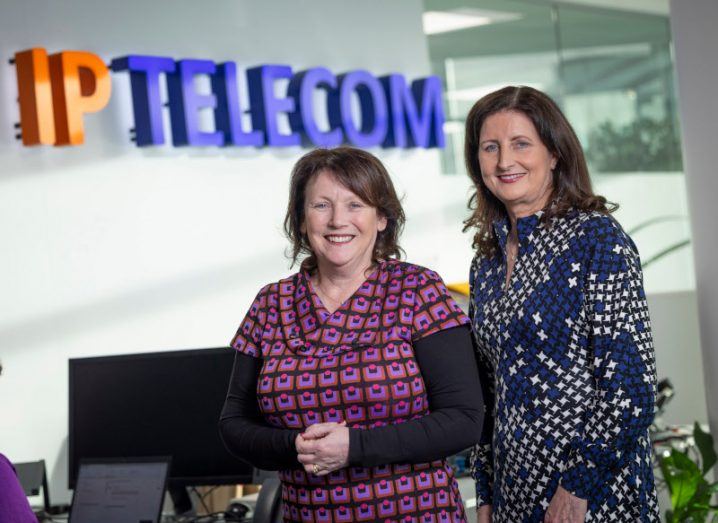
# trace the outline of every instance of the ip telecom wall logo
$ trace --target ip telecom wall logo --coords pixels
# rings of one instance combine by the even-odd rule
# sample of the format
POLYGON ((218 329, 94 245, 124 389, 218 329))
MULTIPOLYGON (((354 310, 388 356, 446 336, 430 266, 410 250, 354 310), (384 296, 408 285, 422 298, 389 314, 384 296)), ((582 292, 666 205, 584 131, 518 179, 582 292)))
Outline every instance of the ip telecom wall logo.
POLYGON ((135 127, 132 140, 140 147, 165 145, 167 132, 163 119, 164 106, 168 106, 172 146, 223 146, 278 147, 302 145, 327 147, 347 143, 360 147, 444 147, 441 80, 434 76, 416 79, 409 85, 402 74, 393 74, 377 77, 362 69, 336 75, 322 66, 294 73, 289 65, 261 65, 245 70, 248 107, 242 106, 239 94, 238 69, 235 62, 216 63, 205 59, 175 59, 161 56, 129 55, 111 59, 109 66, 97 55, 86 51, 63 51, 49 55, 42 47, 17 52, 11 62, 16 69, 20 111, 20 138, 25 146, 45 145, 76 146, 84 143, 84 118, 106 107, 112 95, 111 73, 129 73, 135 127), (200 111, 213 111, 214 128, 209 130, 200 126, 200 111), (195 79, 203 75, 209 78, 210 92, 198 92, 195 79), (289 119, 289 133, 278 124, 282 113, 289 119), (167 101, 162 99, 161 80, 166 80, 167 101), (317 113, 324 110, 324 124, 318 123, 317 113), (277 93, 280 82, 286 87, 282 94, 277 93), (251 126, 241 116, 249 113, 251 126), (317 90, 324 90, 326 97, 317 96, 317 90), (320 99, 325 100, 325 107, 317 106, 320 99))

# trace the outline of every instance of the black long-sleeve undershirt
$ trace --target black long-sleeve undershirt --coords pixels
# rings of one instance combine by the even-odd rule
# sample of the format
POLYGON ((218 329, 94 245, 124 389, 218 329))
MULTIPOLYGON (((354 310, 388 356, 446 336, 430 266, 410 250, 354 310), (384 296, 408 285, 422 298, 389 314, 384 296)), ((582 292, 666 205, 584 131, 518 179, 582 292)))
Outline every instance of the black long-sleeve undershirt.
MULTIPOLYGON (((349 462, 351 466, 372 466, 391 463, 422 463, 442 458, 468 447, 477 442, 481 433, 484 411, 481 387, 469 327, 461 326, 430 335, 415 342, 414 353, 426 386, 430 414, 416 420, 370 429, 350 429, 349 462)), ((256 393, 257 383, 262 364, 262 359, 237 353, 226 400, 220 419, 220 432, 227 447, 233 454, 259 468, 270 470, 300 467, 295 446, 296 436, 302 431, 270 427, 264 420, 258 407, 256 393)))
POLYGON ((220 417, 220 434, 226 447, 236 456, 257 468, 268 470, 275 470, 300 467, 295 446, 296 436, 303 431, 272 427, 264 419, 257 402, 257 387, 258 379, 263 363, 262 359, 237 352, 235 358, 227 396, 220 417))

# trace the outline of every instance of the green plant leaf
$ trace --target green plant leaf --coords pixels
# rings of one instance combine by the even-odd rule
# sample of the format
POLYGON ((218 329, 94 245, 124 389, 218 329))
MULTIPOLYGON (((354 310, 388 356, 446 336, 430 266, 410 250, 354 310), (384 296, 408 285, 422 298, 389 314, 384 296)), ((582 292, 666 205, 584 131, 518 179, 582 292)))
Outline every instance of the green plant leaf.
POLYGON ((702 469, 702 474, 705 475, 714 465, 718 459, 714 447, 714 441, 712 435, 702 430, 699 423, 695 421, 694 425, 693 436, 701 455, 702 469))
POLYGON ((711 499, 718 490, 718 483, 708 484, 703 478, 698 486, 697 490, 692 499, 687 502, 685 507, 679 509, 676 513, 676 521, 681 522, 705 522, 710 515, 717 513, 718 505, 711 505, 711 499))
POLYGON ((705 522, 705 519, 708 515, 708 510, 693 505, 689 507, 683 512, 681 521, 688 521, 694 523, 705 522))
POLYGON ((706 505, 709 503, 713 493, 711 490, 710 485, 703 479, 698 485, 696 492, 691 500, 689 504, 691 506, 706 505))
POLYGON ((696 493, 700 484, 705 483, 700 470, 696 464, 685 454, 673 448, 667 457, 661 458, 661 468, 670 492, 672 507, 675 511, 674 516, 683 516, 679 513, 686 507, 696 493))

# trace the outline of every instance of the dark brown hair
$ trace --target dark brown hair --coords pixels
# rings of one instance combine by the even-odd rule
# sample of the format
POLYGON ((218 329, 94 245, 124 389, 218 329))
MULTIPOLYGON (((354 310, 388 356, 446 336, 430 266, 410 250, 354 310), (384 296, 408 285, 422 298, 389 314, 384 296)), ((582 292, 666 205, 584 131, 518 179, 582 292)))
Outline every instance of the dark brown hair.
POLYGON ((289 200, 284 225, 284 232, 292 244, 291 251, 292 266, 302 254, 308 255, 301 263, 301 268, 311 272, 317 268, 317 260, 306 235, 300 231, 305 218, 305 201, 306 187, 319 173, 326 171, 332 174, 338 182, 351 191, 367 204, 375 208, 380 216, 386 218, 387 223, 386 228, 378 233, 372 256, 374 262, 394 257, 399 259, 403 251, 397 243, 405 222, 405 215, 389 175, 381 161, 367 151, 344 146, 331 149, 316 149, 304 155, 295 165, 291 175, 289 200))
POLYGON ((600 196, 594 194, 584 153, 576 134, 558 106, 549 96, 533 88, 524 86, 508 86, 484 96, 474 104, 467 117, 465 139, 465 162, 468 173, 476 189, 470 198, 468 205, 473 214, 464 222, 464 231, 473 228, 477 229, 472 245, 480 255, 491 256, 497 252, 498 242, 493 229, 493 221, 507 216, 505 205, 492 194, 483 181, 478 158, 480 132, 485 121, 489 116, 502 111, 519 111, 531 120, 543 144, 558 161, 552 173, 552 192, 542 218, 543 224, 550 224, 552 219, 565 215, 571 208, 587 211, 596 211, 608 214, 619 207, 600 196))

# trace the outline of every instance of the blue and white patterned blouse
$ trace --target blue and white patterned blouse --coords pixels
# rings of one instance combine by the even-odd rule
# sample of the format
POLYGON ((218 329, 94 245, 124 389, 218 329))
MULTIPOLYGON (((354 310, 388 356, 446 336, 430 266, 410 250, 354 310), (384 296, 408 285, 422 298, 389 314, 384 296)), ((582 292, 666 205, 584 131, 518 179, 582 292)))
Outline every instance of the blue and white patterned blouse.
MULTIPOLYGON (((541 522, 558 485, 589 502, 586 522, 659 522, 647 429, 653 420, 656 373, 651 331, 637 248, 615 220, 604 214, 573 211, 546 226, 541 223, 541 213, 517 220, 519 251, 510 281, 506 287, 506 257, 502 253, 491 258, 477 256, 472 263, 470 315, 478 347, 480 363, 493 392, 494 423, 472 454, 472 472, 477 484, 477 505, 493 504, 493 523, 541 522)), ((504 254, 509 224, 505 220, 494 225, 501 250, 504 254)))

